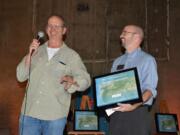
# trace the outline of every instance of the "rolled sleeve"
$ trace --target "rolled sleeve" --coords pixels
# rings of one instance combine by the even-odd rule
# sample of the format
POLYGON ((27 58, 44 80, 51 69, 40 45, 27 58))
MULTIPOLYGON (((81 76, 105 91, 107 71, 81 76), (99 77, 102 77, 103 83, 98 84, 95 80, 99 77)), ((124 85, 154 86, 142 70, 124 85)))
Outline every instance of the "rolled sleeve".
POLYGON ((76 91, 83 91, 87 89, 91 84, 91 80, 90 76, 85 67, 80 57, 78 56, 80 55, 76 55, 72 57, 74 57, 74 59, 71 63, 71 65, 72 75, 75 81, 77 82, 78 86, 74 85, 71 86, 68 90, 69 93, 72 93, 76 91))
POLYGON ((68 90, 69 93, 73 93, 77 91, 83 91, 87 89, 91 84, 91 82, 88 78, 89 78, 91 77, 87 77, 87 79, 83 78, 85 79, 78 79, 74 78, 74 80, 77 82, 78 86, 74 85, 71 86, 68 90))
POLYGON ((17 79, 19 82, 23 82, 27 80, 28 78, 29 70, 25 65, 25 56, 22 61, 18 64, 16 71, 16 75, 17 79))

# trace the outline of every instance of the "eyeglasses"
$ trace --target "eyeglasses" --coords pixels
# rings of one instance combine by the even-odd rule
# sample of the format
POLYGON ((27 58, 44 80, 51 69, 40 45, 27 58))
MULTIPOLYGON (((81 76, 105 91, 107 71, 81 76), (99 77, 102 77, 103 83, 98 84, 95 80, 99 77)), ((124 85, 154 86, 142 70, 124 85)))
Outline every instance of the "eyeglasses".
POLYGON ((48 24, 47 27, 47 28, 54 29, 59 29, 64 27, 65 26, 57 25, 48 24))
POLYGON ((138 33, 135 32, 123 31, 122 30, 122 35, 130 34, 134 35, 138 33))

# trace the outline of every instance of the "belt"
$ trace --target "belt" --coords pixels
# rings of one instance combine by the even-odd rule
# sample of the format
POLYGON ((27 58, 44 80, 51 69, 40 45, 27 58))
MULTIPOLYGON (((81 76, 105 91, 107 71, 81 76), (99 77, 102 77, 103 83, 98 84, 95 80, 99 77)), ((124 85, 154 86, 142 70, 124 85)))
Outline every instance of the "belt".
POLYGON ((149 113, 151 111, 152 107, 152 105, 151 105, 143 104, 145 105, 141 105, 140 107, 144 107, 148 109, 149 113))

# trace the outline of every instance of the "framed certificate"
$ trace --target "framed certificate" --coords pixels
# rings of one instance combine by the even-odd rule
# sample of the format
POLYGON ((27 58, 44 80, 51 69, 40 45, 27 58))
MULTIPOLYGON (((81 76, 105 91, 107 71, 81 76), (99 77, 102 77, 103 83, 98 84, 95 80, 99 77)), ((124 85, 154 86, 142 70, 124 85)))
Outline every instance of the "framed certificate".
POLYGON ((98 107, 102 107, 106 108, 114 106, 117 106, 117 103, 131 103, 140 102, 142 101, 141 90, 138 75, 137 70, 136 68, 132 68, 130 69, 123 70, 116 72, 107 74, 99 76, 94 77, 93 80, 94 87, 96 100, 96 106, 98 107))
POLYGON ((177 116, 176 114, 164 113, 155 113, 156 128, 158 133, 172 133, 176 134, 179 130, 177 116))
POLYGON ((74 114, 74 130, 77 131, 98 131, 99 129, 99 125, 98 116, 96 112, 91 110, 76 110, 74 114))

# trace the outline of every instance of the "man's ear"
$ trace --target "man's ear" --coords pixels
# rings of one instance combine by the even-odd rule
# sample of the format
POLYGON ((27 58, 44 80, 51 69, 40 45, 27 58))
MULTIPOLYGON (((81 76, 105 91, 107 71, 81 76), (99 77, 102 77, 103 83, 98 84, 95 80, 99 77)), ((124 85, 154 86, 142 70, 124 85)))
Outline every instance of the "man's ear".
POLYGON ((67 30, 67 28, 65 26, 63 29, 63 35, 66 34, 67 30))

